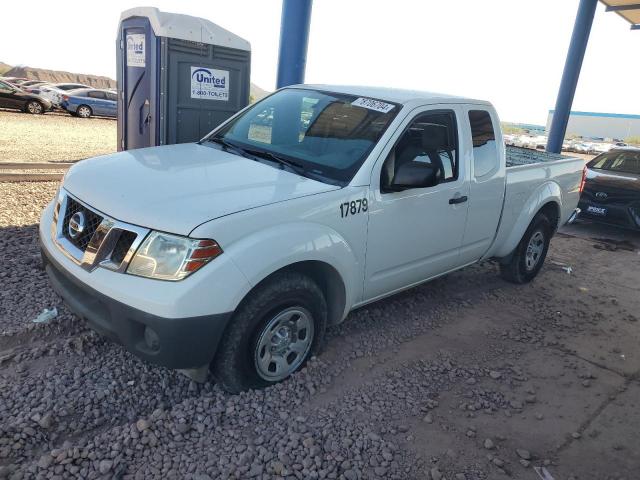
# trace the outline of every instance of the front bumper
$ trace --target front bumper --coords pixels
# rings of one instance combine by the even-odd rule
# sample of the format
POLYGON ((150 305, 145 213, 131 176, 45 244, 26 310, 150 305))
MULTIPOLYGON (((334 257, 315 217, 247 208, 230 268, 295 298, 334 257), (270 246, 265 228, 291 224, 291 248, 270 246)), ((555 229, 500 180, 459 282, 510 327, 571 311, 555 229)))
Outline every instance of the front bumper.
POLYGON ((143 359, 152 363, 175 369, 183 369, 198 368, 209 364, 213 359, 232 312, 185 318, 165 318, 142 311, 117 301, 91 288, 66 272, 62 266, 42 247, 43 264, 55 291, 61 296, 72 311, 87 322, 92 329, 123 345, 131 352, 143 359))

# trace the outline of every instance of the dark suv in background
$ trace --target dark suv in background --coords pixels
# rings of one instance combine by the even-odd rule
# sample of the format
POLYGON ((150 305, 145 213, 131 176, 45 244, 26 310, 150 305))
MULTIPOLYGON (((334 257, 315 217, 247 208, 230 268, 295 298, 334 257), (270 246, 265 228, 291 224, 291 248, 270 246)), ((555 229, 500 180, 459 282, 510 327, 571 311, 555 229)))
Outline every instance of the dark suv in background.
POLYGON ((613 149, 596 157, 586 165, 581 186, 582 192, 579 203, 581 217, 618 225, 623 227, 635 229, 640 231, 640 148, 626 147, 613 149))

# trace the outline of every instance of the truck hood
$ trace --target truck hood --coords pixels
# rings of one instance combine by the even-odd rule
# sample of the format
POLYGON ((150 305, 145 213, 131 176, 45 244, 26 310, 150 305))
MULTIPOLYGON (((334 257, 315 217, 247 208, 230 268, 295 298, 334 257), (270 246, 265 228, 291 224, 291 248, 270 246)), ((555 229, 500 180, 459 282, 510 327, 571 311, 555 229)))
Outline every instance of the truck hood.
POLYGON ((203 222, 244 210, 341 188, 300 176, 296 174, 208 146, 196 144, 175 145, 132 150, 84 160, 73 166, 64 179, 64 189, 92 207, 118 220, 153 229, 186 235, 203 222))

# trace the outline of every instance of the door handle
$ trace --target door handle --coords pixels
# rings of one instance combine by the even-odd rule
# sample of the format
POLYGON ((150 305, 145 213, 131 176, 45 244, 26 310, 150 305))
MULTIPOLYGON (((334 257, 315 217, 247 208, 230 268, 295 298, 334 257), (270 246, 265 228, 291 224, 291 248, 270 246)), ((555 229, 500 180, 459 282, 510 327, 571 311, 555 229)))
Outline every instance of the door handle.
POLYGON ((468 197, 466 196, 459 196, 461 197, 456 197, 449 199, 449 204, 458 204, 466 202, 468 199, 468 197))

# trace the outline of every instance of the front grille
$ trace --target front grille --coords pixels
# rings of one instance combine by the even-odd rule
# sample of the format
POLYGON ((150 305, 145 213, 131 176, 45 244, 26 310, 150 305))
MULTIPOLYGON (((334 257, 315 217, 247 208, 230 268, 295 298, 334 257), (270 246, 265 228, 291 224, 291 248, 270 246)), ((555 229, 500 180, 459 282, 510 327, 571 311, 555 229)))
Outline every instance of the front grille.
POLYGON ((137 237, 136 233, 129 231, 122 231, 114 248, 111 254, 111 261, 115 264, 120 265, 124 259, 131 246, 137 237))
POLYGON ((84 252, 88 245, 96 230, 104 218, 73 199, 72 197, 67 196, 66 208, 63 221, 62 229, 62 233, 71 243, 84 252), (72 238, 69 232, 69 222, 73 215, 78 212, 82 212, 85 218, 85 226, 83 231, 76 238, 72 238))

